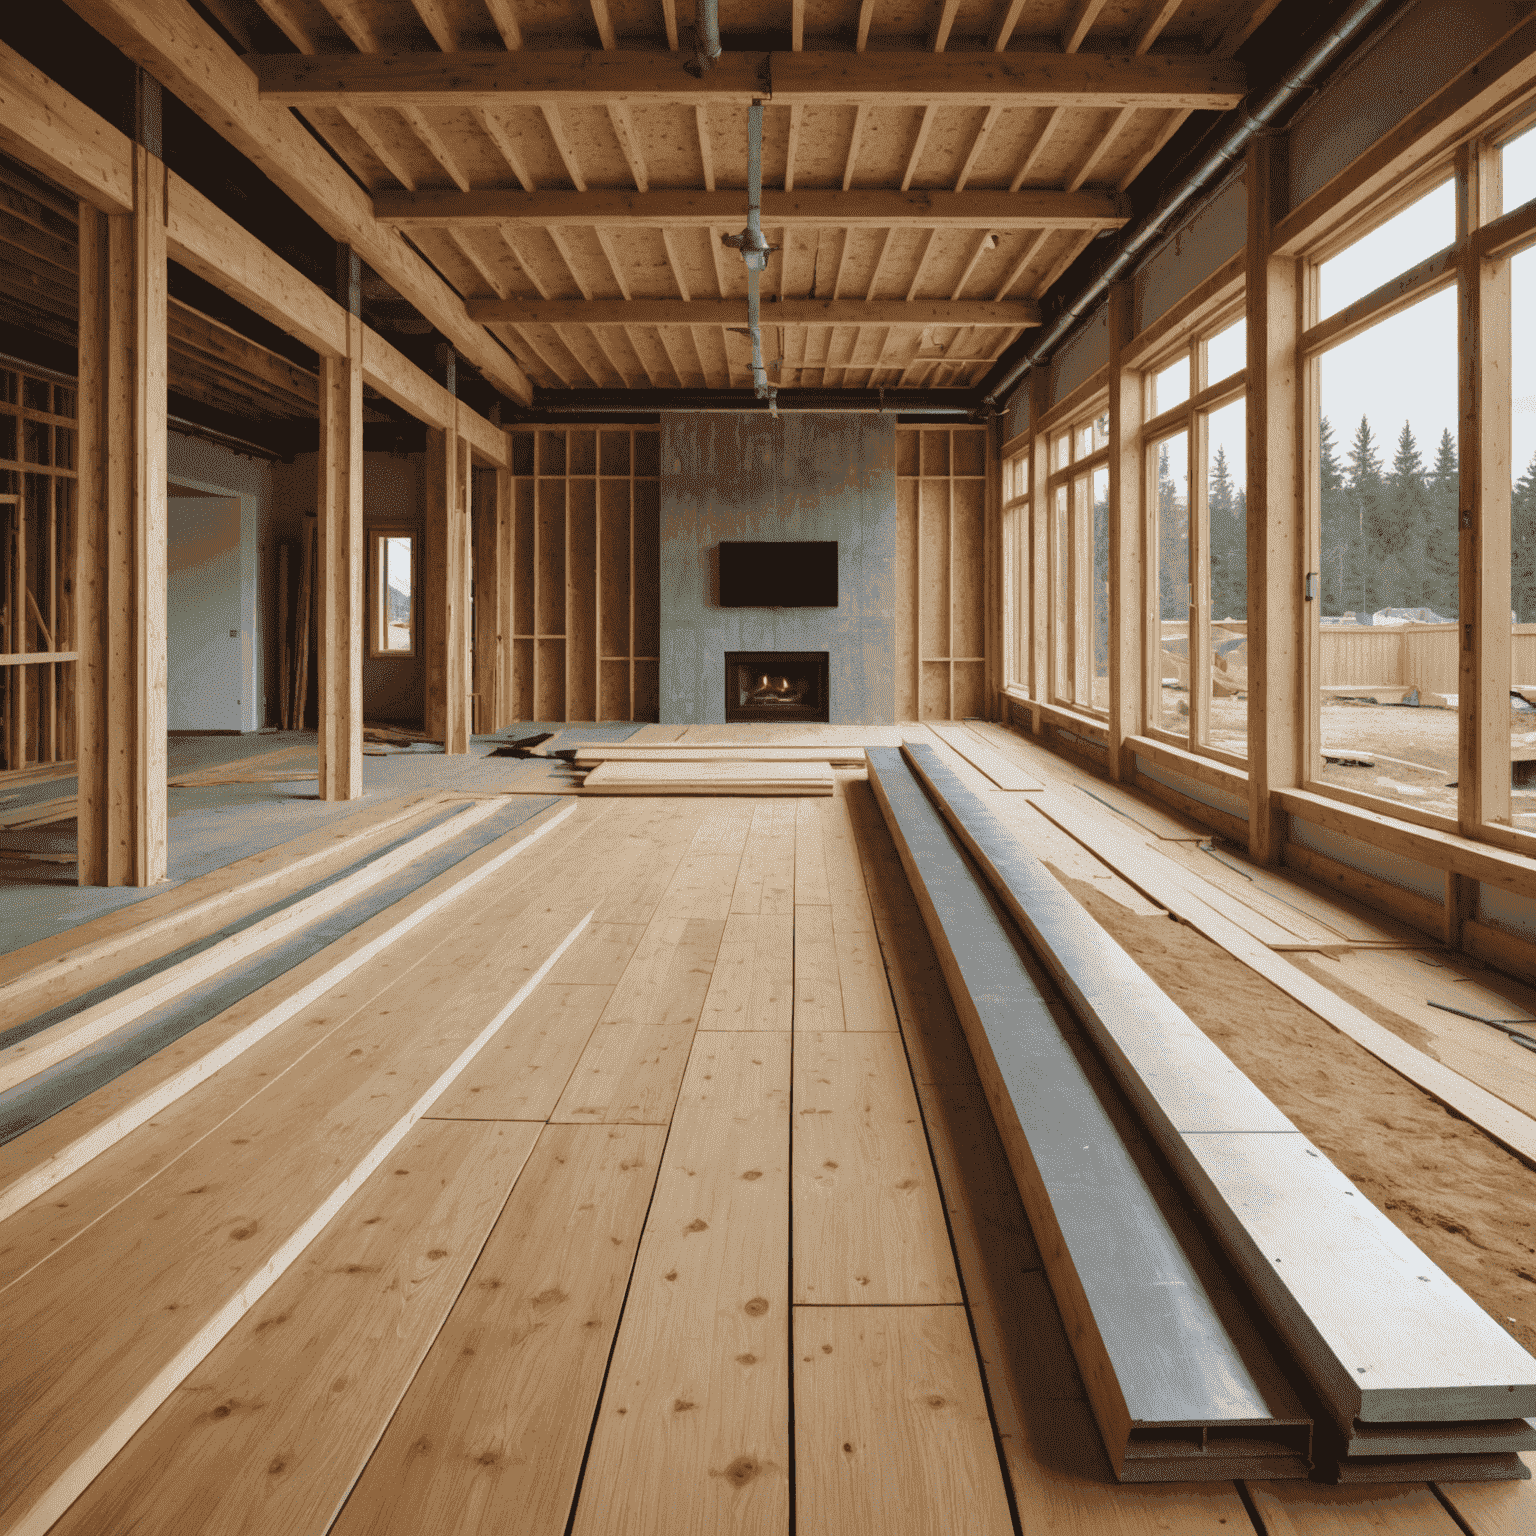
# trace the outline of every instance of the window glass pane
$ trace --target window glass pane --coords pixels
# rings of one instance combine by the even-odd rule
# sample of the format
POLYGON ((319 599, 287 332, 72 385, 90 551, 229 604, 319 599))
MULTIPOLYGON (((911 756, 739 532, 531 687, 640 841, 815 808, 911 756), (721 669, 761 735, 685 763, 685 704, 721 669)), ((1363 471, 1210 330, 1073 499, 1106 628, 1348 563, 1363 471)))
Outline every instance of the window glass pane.
POLYGON ((1209 525, 1209 590, 1211 625, 1211 701, 1208 744, 1238 755, 1246 755, 1248 670, 1247 625, 1246 452, 1246 401, 1241 399, 1207 415, 1206 497, 1209 525))
POLYGON ((1189 716, 1188 689, 1189 660, 1188 651, 1189 614, 1188 441, 1184 432, 1155 447, 1156 558, 1158 589, 1160 680, 1159 700, 1154 713, 1157 724, 1176 733, 1187 733, 1189 716))
POLYGON ((1153 376, 1150 414, 1154 417, 1187 400, 1190 395, 1190 367, 1188 355, 1153 376))
POLYGON ((1239 320, 1207 340, 1207 384, 1213 384, 1246 367, 1246 319, 1239 320))
POLYGON ((1322 763, 1313 767, 1323 781, 1450 816, 1456 808, 1458 649, 1457 295, 1451 291, 1434 295, 1332 350, 1320 358, 1320 637, 1319 670, 1322 763))
POLYGON ((1080 460, 1091 454, 1095 448, 1092 422, 1079 426, 1074 432, 1074 460, 1080 460))
POLYGON ((1069 433, 1062 433, 1053 440, 1051 456, 1052 469, 1059 469, 1066 466, 1069 461, 1069 456, 1071 441, 1069 433))
POLYGON ((1509 212, 1536 197, 1536 127, 1532 127, 1517 137, 1505 143, 1500 149, 1502 176, 1502 210, 1509 212))
POLYGON ((1093 472, 1091 485, 1093 541, 1092 558, 1092 637, 1093 659, 1090 703, 1094 710, 1107 713, 1109 704, 1109 472, 1105 466, 1093 472))
POLYGON ((1326 318, 1436 252, 1455 242, 1454 184, 1448 180, 1320 266, 1320 318, 1326 318))
POLYGON ((385 639, 384 649, 388 651, 410 652, 412 645, 412 574, 411 570, 412 540, 408 537, 386 537, 382 542, 384 582, 383 596, 386 606, 384 631, 385 639))
POLYGON ((1512 563, 1511 604, 1515 622, 1511 650, 1511 817, 1514 827, 1536 832, 1536 353, 1521 340, 1536 334, 1536 247, 1521 252, 1511 260, 1512 390, 1512 563))

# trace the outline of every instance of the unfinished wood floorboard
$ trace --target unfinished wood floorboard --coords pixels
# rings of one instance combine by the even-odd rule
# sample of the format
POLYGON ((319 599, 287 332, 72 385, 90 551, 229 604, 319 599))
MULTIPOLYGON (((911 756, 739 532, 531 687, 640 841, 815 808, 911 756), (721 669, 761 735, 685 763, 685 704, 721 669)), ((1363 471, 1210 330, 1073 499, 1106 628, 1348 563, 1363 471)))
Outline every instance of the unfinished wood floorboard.
POLYGON ((1288 901, 1274 888, 1277 882, 1260 882, 1235 865, 1230 856, 1206 846, 1161 842, 1158 850, 1178 865, 1197 882, 1190 887, 1209 902, 1212 889, 1253 910, 1294 937, 1289 941, 1333 946, 1348 941, 1342 922, 1336 927, 1318 915, 1304 893, 1297 893, 1297 899, 1288 901))
POLYGON ((320 1532, 328 1527, 453 1304, 535 1143, 538 1126, 421 1122, 294 1265, 179 1387, 52 1529, 61 1536, 132 1530, 197 1531, 200 1536, 228 1536, 249 1531, 320 1532))
POLYGON ((832 1032, 795 1034, 794 1241, 796 1304, 853 1305, 953 1303, 961 1299, 948 1232, 906 1057, 898 1033, 832 1032))
POLYGON ((667 1125, 670 1121, 697 1027, 693 1020, 680 1023, 600 1023, 594 1028, 550 1118, 552 1123, 667 1125))
POLYGON ((1016 762, 1000 753, 968 726, 954 723, 929 722, 929 729, 981 772, 1001 790, 1016 792, 1034 792, 1046 787, 1038 777, 1021 769, 1016 762))
POLYGON ((790 1095, 790 1037, 785 1034, 700 1033, 677 1106, 597 1418, 573 1527, 573 1536, 716 1536, 720 1532, 782 1536, 789 1523, 788 1287, 790 1095))
POLYGON ((726 922, 699 1025, 705 1030, 787 1030, 792 1027, 795 996, 795 921, 792 916, 733 913, 726 922))
POLYGON ((646 933, 646 924, 599 923, 594 921, 551 974, 551 982, 580 983, 612 987, 619 982, 646 933))
MULTIPOLYGON (((1536 1480, 1490 1483, 1450 1483, 1439 1485, 1439 1492, 1459 1518, 1475 1536, 1526 1536, 1536 1529, 1536 1480)), ((1533 1459, 1528 1453, 1521 1458, 1529 1467, 1533 1459)))
POLYGON ((1117 874, 1113 869, 1052 823, 1027 800, 1010 800, 997 803, 995 810, 1018 835, 1034 855, 1064 879, 1083 881, 1138 916, 1152 917, 1166 916, 1164 909, 1149 901, 1117 874))
POLYGON ((794 1028, 798 1031, 839 1031, 845 1028, 836 939, 833 932, 830 906, 801 905, 797 902, 794 921, 794 970, 793 974, 794 1028))
POLYGON ((864 1306, 795 1308, 796 1528, 804 1536, 845 1536, 852 1532, 880 1532, 882 1536, 948 1536, 961 1531, 979 1536, 1009 1536, 1013 1527, 978 1365, 964 1308, 956 1306, 864 1306))
POLYGON ((828 884, 823 839, 824 821, 821 804, 807 801, 796 806, 795 835, 794 902, 797 909, 802 906, 830 907, 832 902, 831 892, 828 884))
POLYGON ((361 1018, 328 1037, 299 1081, 268 1086, 194 1150, 96 1222, 90 1244, 70 1243, 27 1279, 0 1294, 0 1329, 38 1341, 23 1361, 0 1360, 0 1487, 7 1531, 55 1519, 289 1264, 485 1042, 502 1016, 573 932, 570 910, 541 908, 524 897, 519 921, 495 903, 462 927, 464 950, 446 945, 361 1018), (135 1299, 132 1311, 101 1308, 102 1286, 135 1299))
POLYGON ((935 952, 898 855, 868 783, 849 784, 843 797, 864 867, 883 964, 916 1082, 978 1082, 976 1070, 935 952))
POLYGON ((1248 1492, 1268 1536, 1465 1536, 1426 1484, 1408 1484, 1379 1487, 1328 1487, 1298 1481, 1247 1484, 1248 1492))
POLYGON ((447 802, 435 789, 396 797, 325 828, 228 865, 152 897, 112 911, 0 957, 0 1017, 26 1019, 178 947, 270 902, 275 893, 321 877, 328 867, 343 867, 371 844, 404 835, 407 825, 447 802))
POLYGON ((431 1109, 433 1118, 541 1122, 550 1119, 588 1044, 611 989, 598 985, 558 984, 554 979, 558 966, 431 1109))
POLYGON ((831 767, 825 762, 694 761, 678 762, 629 761, 607 761, 590 770, 582 787, 589 793, 656 796, 661 795, 826 796, 833 793, 834 783, 831 767))
MULTIPOLYGON (((173 1107, 184 1094, 199 1093, 199 1103, 230 1102, 225 1095, 245 1082, 247 1098, 262 1086, 262 1074, 284 1070, 384 987, 462 929, 466 910, 455 904, 488 880, 505 895, 538 878, 541 856, 580 860, 584 832, 602 826, 571 817, 550 832, 550 843, 530 841, 524 826, 484 847, 324 949, 103 1086, 0 1147, 0 1215, 12 1217, 0 1235, 0 1287, 31 1266, 101 1208, 92 1199, 52 1197, 39 1208, 21 1210, 156 1119, 161 1127, 197 1125, 197 1105, 184 1117, 173 1107), (252 1049, 260 1052, 257 1065, 248 1069, 239 1059, 252 1049), (206 1087, 211 1076, 222 1080, 217 1088, 206 1087), (269 1036, 278 1042, 271 1050, 263 1049, 269 1036)), ((93 1174, 84 1182, 97 1191, 112 1187, 122 1168, 141 1167, 146 1151, 138 1146, 101 1177, 93 1174)))
POLYGON ((447 1536, 516 1530, 520 1536, 563 1536, 592 1421, 665 1140, 660 1127, 545 1127, 463 1290, 344 1507, 330 1536, 376 1536, 409 1530, 447 1536))
POLYGON ((728 762, 830 764, 837 767, 860 767, 864 761, 863 749, 832 746, 810 747, 771 745, 734 745, 702 746, 677 744, 634 747, 627 745, 582 745, 561 742, 562 749, 576 745, 576 761, 579 766, 593 766, 607 762, 693 763, 728 762))
POLYGON ((613 991, 601 1020, 606 1025, 698 1025, 727 923, 723 920, 658 915, 647 929, 613 991))
POLYGON ((753 807, 751 823, 731 901, 731 913, 787 916, 793 913, 795 866, 795 831, 799 803, 778 799, 757 802, 753 807))

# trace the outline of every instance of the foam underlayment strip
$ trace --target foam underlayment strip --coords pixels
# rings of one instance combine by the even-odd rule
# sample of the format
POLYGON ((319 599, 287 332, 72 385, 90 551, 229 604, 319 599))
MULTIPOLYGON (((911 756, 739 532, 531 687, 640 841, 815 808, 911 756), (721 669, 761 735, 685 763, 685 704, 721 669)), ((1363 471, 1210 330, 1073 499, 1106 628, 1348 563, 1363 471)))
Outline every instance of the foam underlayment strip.
POLYGON ((938 815, 894 749, 872 750, 870 778, 945 971, 1059 1305, 1111 1463, 1122 1481, 1301 1477, 1309 1467, 1311 1420, 1130 1112, 1067 1010, 1045 999, 1003 918, 967 866, 938 815))
MULTIPOLYGON (((151 1020, 147 1030, 127 1029, 121 1042, 115 1037, 11 1092, 0 1095, 0 1144, 4 1144, 83 1097, 293 967, 495 841, 508 836, 544 807, 507 807, 491 822, 467 831, 467 844, 452 844, 405 875, 360 898, 273 956, 247 966, 235 977, 200 990, 184 1012, 179 1001, 167 1007, 165 1021, 151 1020)), ((283 997, 237 1032, 37 1164, 25 1162, 11 1170, 0 1153, 0 1221, 25 1206, 282 1025, 448 905, 464 897, 576 812, 572 802, 428 902, 411 911, 294 992, 283 997)))
POLYGON ((903 748, 905 758, 1066 995, 1159 1145, 1221 1237, 1226 1249, 1347 1438, 1357 1425, 1405 1425, 1398 1438, 1434 1450, 1432 1426, 1468 1421, 1508 1421, 1536 1413, 1536 1362, 1362 1195, 1256 1088, 1067 893, 1005 823, 926 747, 903 748), (1427 1426, 1418 1441, 1406 1426, 1427 1426))

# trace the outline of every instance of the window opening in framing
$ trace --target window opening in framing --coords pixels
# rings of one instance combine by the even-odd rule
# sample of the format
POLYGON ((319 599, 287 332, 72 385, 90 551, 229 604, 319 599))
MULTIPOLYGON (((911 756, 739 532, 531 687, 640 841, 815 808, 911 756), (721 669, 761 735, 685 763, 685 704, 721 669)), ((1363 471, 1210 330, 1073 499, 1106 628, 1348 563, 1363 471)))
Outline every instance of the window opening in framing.
POLYGON ((1509 212, 1536 198, 1536 124, 1532 124, 1499 146, 1498 155, 1502 194, 1498 204, 1501 212, 1509 212))
POLYGON ((1155 579, 1157 593, 1156 686, 1151 722, 1174 735, 1188 736, 1190 712, 1189 585, 1188 577, 1190 556, 1188 474, 1188 433, 1181 432, 1152 445, 1149 478, 1154 517, 1155 579))
POLYGON ((416 613, 415 590, 415 537, 411 532, 392 530, 373 530, 373 594, 374 598, 373 655, 381 657, 409 657, 415 654, 416 613))
MULTIPOLYGON (((1529 245, 1509 260, 1511 494, 1510 498, 1511 634, 1508 655, 1510 753, 1508 757, 1509 825, 1517 831, 1536 834, 1536 356, 1527 340, 1536 335, 1536 244, 1529 245)), ((1535 130, 1525 136, 1536 150, 1535 130)))

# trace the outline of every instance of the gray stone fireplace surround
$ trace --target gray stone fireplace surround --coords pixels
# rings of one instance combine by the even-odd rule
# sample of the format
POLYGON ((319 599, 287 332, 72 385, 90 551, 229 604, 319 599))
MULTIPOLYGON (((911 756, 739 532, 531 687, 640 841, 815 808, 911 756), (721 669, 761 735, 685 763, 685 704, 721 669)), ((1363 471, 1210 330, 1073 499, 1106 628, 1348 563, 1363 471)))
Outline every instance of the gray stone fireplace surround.
POLYGON ((801 413, 667 412, 661 418, 661 559, 660 719, 663 723, 714 724, 724 722, 724 656, 727 651, 828 651, 831 723, 894 724, 895 605, 895 416, 875 413, 801 413), (718 601, 718 544, 734 540, 830 540, 838 542, 838 608, 721 608, 718 601))

